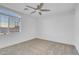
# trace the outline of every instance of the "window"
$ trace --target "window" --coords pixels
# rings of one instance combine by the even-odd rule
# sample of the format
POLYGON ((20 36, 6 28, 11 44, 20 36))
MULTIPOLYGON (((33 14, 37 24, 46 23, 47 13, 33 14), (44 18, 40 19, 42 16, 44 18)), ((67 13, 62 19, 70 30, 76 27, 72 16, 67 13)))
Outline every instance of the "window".
POLYGON ((11 32, 19 32, 20 30, 20 19, 22 19, 18 17, 15 15, 14 17, 14 13, 12 16, 12 12, 10 15, 8 15, 5 13, 0 13, 0 35, 7 34, 11 32))

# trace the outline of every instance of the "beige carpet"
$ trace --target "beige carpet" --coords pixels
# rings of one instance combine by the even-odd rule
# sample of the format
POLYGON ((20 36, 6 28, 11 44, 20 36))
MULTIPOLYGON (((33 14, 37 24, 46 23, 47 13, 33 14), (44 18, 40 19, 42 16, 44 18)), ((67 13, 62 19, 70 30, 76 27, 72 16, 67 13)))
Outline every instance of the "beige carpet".
POLYGON ((50 41, 39 39, 35 38, 37 39, 34 39, 21 43, 8 47, 1 49, 0 50, 0 54, 3 55, 78 55, 78 53, 75 47, 72 45, 63 44, 50 41))

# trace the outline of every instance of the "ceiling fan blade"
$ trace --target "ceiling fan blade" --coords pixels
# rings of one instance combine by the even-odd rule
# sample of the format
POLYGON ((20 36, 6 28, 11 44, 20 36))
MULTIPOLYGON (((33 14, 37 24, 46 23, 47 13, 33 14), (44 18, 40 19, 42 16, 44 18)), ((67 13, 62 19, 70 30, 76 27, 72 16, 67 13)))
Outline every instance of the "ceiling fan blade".
POLYGON ((51 11, 48 9, 42 9, 39 11, 51 11))
POLYGON ((42 15, 41 11, 40 13, 39 11, 39 15, 42 15))
POLYGON ((43 7, 44 3, 40 3, 39 8, 40 6, 40 9, 43 7))
POLYGON ((33 11, 33 12, 30 13, 32 14, 36 12, 37 11, 33 11))
POLYGON ((35 8, 30 6, 26 6, 26 7, 31 8, 35 10, 37 9, 35 8))
POLYGON ((28 10, 28 8, 24 8, 24 10, 28 10))
POLYGON ((39 5, 38 4, 36 10, 40 9, 39 5))
POLYGON ((36 8, 37 10, 42 8, 43 7, 43 3, 39 3, 41 4, 36 6, 38 7, 36 8))

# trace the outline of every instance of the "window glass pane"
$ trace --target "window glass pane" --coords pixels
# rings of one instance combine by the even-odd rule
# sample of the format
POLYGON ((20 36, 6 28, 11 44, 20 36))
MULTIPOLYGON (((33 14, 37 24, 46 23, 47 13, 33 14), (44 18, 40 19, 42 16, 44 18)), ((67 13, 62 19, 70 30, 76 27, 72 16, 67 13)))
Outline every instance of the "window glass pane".
POLYGON ((9 28, 14 28, 15 26, 15 18, 14 17, 10 17, 9 20, 9 28))
POLYGON ((0 34, 3 33, 8 33, 8 16, 1 14, 0 15, 0 34))
POLYGON ((7 28, 8 28, 8 16, 4 15, 1 15, 0 13, 0 27, 7 28))
POLYGON ((12 32, 19 32, 19 27, 20 19, 16 17, 10 17, 9 20, 9 31, 12 32))

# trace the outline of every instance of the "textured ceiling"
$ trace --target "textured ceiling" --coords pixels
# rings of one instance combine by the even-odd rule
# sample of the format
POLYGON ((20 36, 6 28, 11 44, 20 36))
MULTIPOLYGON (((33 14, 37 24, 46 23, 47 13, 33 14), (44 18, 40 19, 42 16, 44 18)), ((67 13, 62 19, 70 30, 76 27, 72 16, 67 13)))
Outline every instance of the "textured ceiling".
MULTIPOLYGON (((43 16, 54 14, 61 13, 73 10, 75 5, 74 3, 45 3, 43 7, 43 8, 52 10, 49 12, 43 12, 43 13, 42 17, 43 16)), ((30 9, 25 11, 24 9, 26 5, 32 6, 35 7, 40 3, 3 3, 1 4, 0 5, 2 5, 9 8, 24 14, 27 14, 35 17, 39 17, 41 16, 37 13, 31 14, 29 13, 33 11, 33 9, 28 8, 30 9)))

